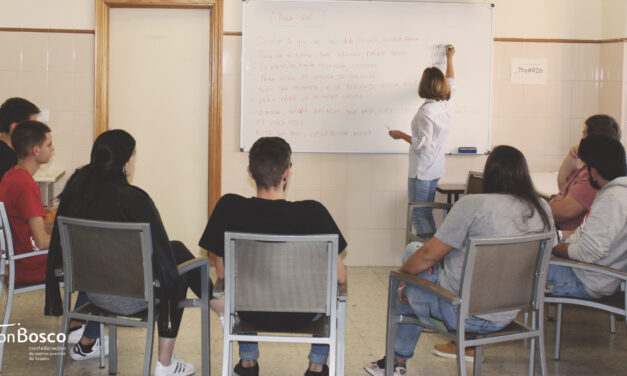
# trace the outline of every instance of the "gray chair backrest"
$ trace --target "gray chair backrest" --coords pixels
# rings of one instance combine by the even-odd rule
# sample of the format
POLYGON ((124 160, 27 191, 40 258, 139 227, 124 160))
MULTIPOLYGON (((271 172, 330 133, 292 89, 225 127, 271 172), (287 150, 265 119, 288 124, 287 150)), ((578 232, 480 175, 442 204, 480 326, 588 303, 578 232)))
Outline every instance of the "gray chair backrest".
POLYGON ((3 260, 14 255, 12 236, 10 225, 4 202, 0 202, 0 242, 1 256, 3 260))
POLYGON ((542 301, 548 263, 551 253, 551 241, 554 232, 545 233, 498 239, 481 239, 471 238, 460 288, 460 295, 462 299, 462 311, 466 311, 470 315, 484 314, 526 308, 537 307, 542 301))
POLYGON ((474 194, 483 193, 483 173, 475 171, 469 171, 468 175, 465 189, 464 194, 474 194))
POLYGON ((145 223, 125 223, 87 220, 58 216, 57 221, 59 227, 62 247, 66 288, 71 288, 71 291, 91 292, 130 297, 143 298, 147 301, 151 301, 153 290, 152 263, 152 247, 149 224, 145 223))
POLYGON ((337 285, 337 263, 338 235, 314 235, 292 236, 233 233, 226 232, 225 237, 225 254, 227 270, 227 276, 230 280, 231 291, 226 293, 234 294, 230 300, 232 311, 306 312, 329 314, 331 304, 335 301, 337 292, 331 288, 337 285))

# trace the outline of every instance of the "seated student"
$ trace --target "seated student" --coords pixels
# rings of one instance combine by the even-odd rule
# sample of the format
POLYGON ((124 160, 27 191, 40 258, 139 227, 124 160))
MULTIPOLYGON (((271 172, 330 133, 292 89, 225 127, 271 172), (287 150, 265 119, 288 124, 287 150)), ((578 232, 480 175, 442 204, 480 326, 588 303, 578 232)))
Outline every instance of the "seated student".
POLYGON ((38 107, 26 99, 16 97, 7 99, 0 108, 0 180, 8 170, 17 164, 17 155, 12 146, 11 139, 11 134, 16 125, 23 120, 35 120, 40 111, 38 107))
MULTIPOLYGON (((181 279, 178 275, 177 265, 195 257, 182 243, 169 240, 157 209, 148 194, 139 188, 129 184, 127 179, 133 174, 135 163, 135 141, 131 135, 122 130, 111 130, 101 134, 95 141, 91 153, 90 163, 76 170, 69 180, 60 196, 59 215, 97 220, 131 222, 145 222, 150 224, 154 258, 155 275, 159 276, 160 286, 156 295, 160 299, 158 323, 159 337, 158 358, 153 375, 191 375, 195 370, 193 364, 182 361, 172 354, 183 311, 178 309, 177 302, 185 297, 188 285, 200 297, 201 283, 208 283, 212 292, 211 281, 200 281, 200 272, 190 273, 181 279)), ((50 249, 46 278, 46 302, 45 315, 58 315, 62 313, 60 293, 53 270, 63 264, 58 229, 55 223, 50 249)), ((146 303, 143 299, 119 297, 101 294, 78 294, 84 302, 89 301, 108 310, 122 315, 136 313, 146 309, 146 303)), ((89 359, 100 355, 99 331, 97 323, 88 323, 80 340, 69 353, 73 360, 89 359)), ((81 326, 76 321, 69 326, 81 326)))
MULTIPOLYGON (((563 230, 574 230, 580 226, 589 210, 598 190, 590 184, 588 174, 577 153, 577 146, 573 146, 565 158, 559 170, 557 179, 560 192, 549 202, 557 228, 563 230)), ((582 135, 582 140, 592 134, 603 134, 620 139, 620 129, 615 119, 607 115, 595 115, 588 118, 585 123, 582 135)))
MULTIPOLYGON (((0 184, 0 201, 4 202, 12 232, 15 253, 19 254, 48 249, 50 236, 45 229, 44 219, 46 212, 42 203, 39 187, 32 177, 42 164, 48 163, 54 151, 50 129, 47 125, 36 121, 27 120, 20 123, 15 127, 11 137, 18 159, 17 165, 6 172, 0 184)), ((45 279, 46 255, 41 255, 16 261, 15 283, 34 283, 41 282, 45 279)))
MULTIPOLYGON (((627 272, 627 167, 624 147, 617 139, 602 135, 590 135, 580 142, 578 154, 586 167, 591 185, 600 189, 592 205, 589 215, 583 225, 576 230, 564 243, 560 243, 553 249, 553 253, 558 256, 579 261, 605 266, 627 272)), ((573 269, 568 267, 551 265, 547 275, 547 284, 553 295, 595 298, 612 295, 619 286, 619 280, 611 277, 588 271, 573 269)))
MULTIPOLYGON (((537 196, 530 178, 526 161, 521 152, 510 146, 498 146, 490 154, 484 167, 484 193, 465 196, 455 204, 433 238, 425 244, 415 242, 407 245, 404 263, 399 271, 417 275, 458 294, 464 261, 470 237, 506 237, 550 230, 554 227, 548 204, 537 196)), ((451 331, 457 328, 457 309, 435 295, 413 286, 403 286, 398 293, 398 311, 410 314, 415 314, 427 322, 430 316, 442 321, 451 331)), ((406 361, 413 356, 414 349, 422 331, 422 327, 409 324, 400 324, 397 329, 394 364, 395 376, 406 375, 406 361)), ((466 320, 466 331, 474 333, 489 333, 502 329, 514 319, 519 311, 513 311, 472 317, 466 320)), ((365 365, 365 370, 372 376, 384 375, 386 358, 365 365)))
MULTIPOLYGON (((339 253, 348 245, 330 214, 322 204, 312 200, 291 202, 285 200, 285 190, 291 170, 291 148, 286 141, 278 137, 262 137, 256 141, 250 150, 248 171, 256 183, 257 197, 247 198, 233 194, 226 194, 217 203, 199 243, 201 247, 214 253, 221 258, 224 256, 224 232, 231 231, 276 234, 302 235, 307 234, 339 234, 339 253)), ((289 330, 304 326, 313 319, 313 315, 304 314, 297 320, 293 319, 293 314, 287 316, 276 313, 268 313, 240 312, 240 317, 251 322, 260 322, 289 330)), ((259 376, 259 367, 257 361, 259 354, 257 343, 239 342, 240 361, 235 368, 235 374, 242 376, 259 376)), ((309 356, 310 364, 304 376, 328 375, 329 370, 325 363, 329 350, 328 345, 312 345, 309 356)), ((346 278, 346 271, 340 254, 338 260, 338 282, 343 283, 346 278)), ((221 268, 223 274, 223 265, 220 261, 221 268)))

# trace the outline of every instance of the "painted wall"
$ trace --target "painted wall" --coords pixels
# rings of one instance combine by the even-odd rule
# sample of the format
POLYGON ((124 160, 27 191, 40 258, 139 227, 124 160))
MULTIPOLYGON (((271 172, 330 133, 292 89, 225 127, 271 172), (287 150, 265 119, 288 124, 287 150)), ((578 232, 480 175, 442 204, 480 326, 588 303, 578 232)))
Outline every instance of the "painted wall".
MULTIPOLYGON (((520 148, 526 155, 533 171, 555 171, 569 147, 578 141, 584 118, 600 111, 608 113, 623 121, 627 102, 624 97, 625 49, 622 41, 614 43, 562 43, 494 42, 492 145, 507 143, 520 148), (548 82, 543 85, 513 85, 508 78, 512 57, 548 58, 548 82)), ((314 199, 322 201, 329 209, 349 242, 346 263, 350 265, 391 265, 399 263, 403 246, 405 222, 407 159, 406 155, 381 155, 311 154, 294 154, 294 174, 287 192, 289 200, 314 199)), ((585 39, 594 40, 625 37, 625 0, 495 0, 495 38, 585 39)), ((224 39, 223 106, 223 162, 222 191, 254 195, 253 187, 246 174, 247 154, 239 151, 240 73, 241 36, 228 34, 224 39)), ((38 9, 0 0, 0 27, 50 27, 85 28, 94 21, 93 7, 78 6, 66 8, 63 16, 53 22, 40 14, 32 15, 29 9, 38 9), (12 10, 12 16, 6 16, 6 10, 12 10)), ((469 170, 481 170, 486 157, 476 156, 447 158, 447 179, 460 179, 469 170)), ((0 100, 14 92, 20 93, 24 72, 14 66, 8 70, 0 61, 0 100)), ((241 0, 225 0, 224 32, 241 33, 241 0)), ((72 0, 41 1, 36 4, 47 3, 43 9, 50 12, 54 4, 67 6, 72 0)), ((66 160, 68 151, 58 146, 56 159, 66 160)), ((81 135, 79 141, 83 145, 91 145, 90 135, 81 135)), ((20 44, 20 51, 27 55, 33 50, 28 44, 20 44)), ((0 32, 0 49, 4 50, 4 41, 8 33, 0 32)), ((72 161, 62 165, 68 170, 75 168, 72 161)))

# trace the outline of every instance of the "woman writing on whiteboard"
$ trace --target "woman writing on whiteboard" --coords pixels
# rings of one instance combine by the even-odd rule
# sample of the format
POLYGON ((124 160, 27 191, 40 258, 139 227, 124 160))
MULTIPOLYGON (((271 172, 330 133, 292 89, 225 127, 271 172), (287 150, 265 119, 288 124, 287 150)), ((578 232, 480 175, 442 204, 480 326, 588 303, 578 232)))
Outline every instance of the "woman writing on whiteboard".
MULTIPOLYGON (((389 135, 394 139, 402 139, 410 144, 409 153, 409 165, 408 194, 410 202, 421 201, 433 202, 438 181, 444 173, 444 149, 450 125, 451 113, 453 105, 454 83, 453 57, 455 50, 452 45, 446 45, 447 64, 445 76, 438 67, 429 67, 424 70, 418 89, 418 95, 425 100, 411 122, 411 136, 400 130, 390 130, 389 135)), ((431 208, 415 208, 412 213, 412 222, 417 234, 431 234, 435 232, 435 225, 431 208)))

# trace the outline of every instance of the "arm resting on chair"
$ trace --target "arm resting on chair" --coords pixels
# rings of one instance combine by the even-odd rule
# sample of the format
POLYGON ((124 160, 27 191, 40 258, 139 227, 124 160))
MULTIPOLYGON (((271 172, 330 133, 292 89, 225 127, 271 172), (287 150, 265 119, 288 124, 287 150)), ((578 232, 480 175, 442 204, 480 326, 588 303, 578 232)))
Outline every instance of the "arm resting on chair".
POLYGON ((414 275, 409 274, 398 271, 390 271, 390 278, 394 278, 422 289, 432 292, 437 295, 451 304, 456 306, 460 304, 460 297, 456 295, 449 290, 429 281, 414 275))
POLYGON ((556 265, 569 267, 584 270, 601 273, 610 276, 627 281, 627 273, 620 270, 611 268, 604 266, 593 264, 586 263, 579 261, 564 258, 552 257, 550 260, 550 265, 556 265))

